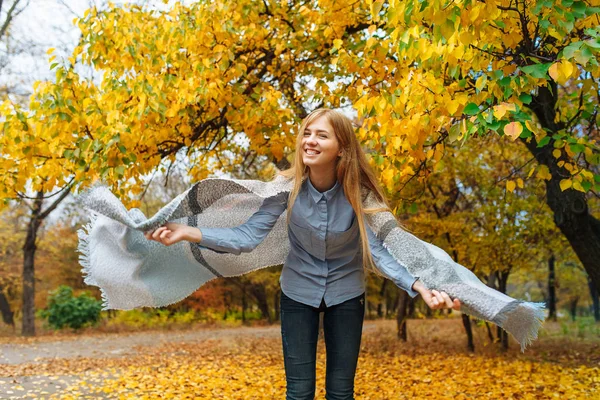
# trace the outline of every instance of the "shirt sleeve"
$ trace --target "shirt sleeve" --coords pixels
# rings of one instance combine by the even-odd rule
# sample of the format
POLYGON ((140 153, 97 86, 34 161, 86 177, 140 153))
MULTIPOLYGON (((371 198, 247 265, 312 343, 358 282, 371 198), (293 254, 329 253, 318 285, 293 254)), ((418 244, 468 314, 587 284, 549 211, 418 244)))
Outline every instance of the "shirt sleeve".
POLYGON ((283 192, 278 195, 266 198, 258 211, 253 214, 245 223, 237 227, 225 228, 199 228, 203 237, 199 243, 192 243, 192 245, 196 245, 201 248, 207 248, 220 253, 230 253, 238 255, 244 252, 250 252, 262 242, 271 230, 287 206, 287 202, 288 192, 283 192))
POLYGON ((379 270, 385 276, 393 282, 399 287, 407 292, 412 299, 417 296, 419 293, 412 289, 412 285, 420 278, 412 276, 404 266, 398 263, 384 246, 383 241, 376 237, 376 236, 365 220, 365 226, 373 259, 379 270))

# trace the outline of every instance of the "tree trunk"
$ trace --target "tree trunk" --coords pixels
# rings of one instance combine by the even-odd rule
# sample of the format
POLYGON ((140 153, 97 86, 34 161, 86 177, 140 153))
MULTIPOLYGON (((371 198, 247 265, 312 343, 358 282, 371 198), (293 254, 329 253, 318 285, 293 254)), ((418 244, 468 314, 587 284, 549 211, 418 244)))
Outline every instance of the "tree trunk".
POLYGON ((397 298, 396 298, 391 294, 395 291, 389 290, 388 290, 385 297, 386 301, 386 308, 385 315, 386 319, 389 319, 390 317, 395 311, 397 307, 397 298))
POLYGON ((588 286, 590 291, 590 295, 592 299, 593 314, 594 316, 595 322, 600 322, 600 302, 599 293, 598 289, 594 286, 592 280, 591 280, 588 275, 588 286))
POLYGON ((227 295, 224 291, 223 296, 223 302, 225 306, 225 310, 223 316, 223 320, 226 320, 230 309, 230 301, 228 301, 227 296, 227 295))
POLYGON ((572 321, 576 321, 577 307, 579 296, 575 297, 570 301, 570 312, 572 319, 572 321))
POLYGON ((269 324, 273 323, 273 322, 269 307, 265 287, 261 284, 254 284, 254 283, 250 285, 250 292, 256 300, 259 308, 262 314, 262 316, 266 318, 269 324))
POLYGON ((280 307, 279 309, 280 301, 280 295, 281 291, 280 289, 276 291, 274 295, 274 313, 275 311, 274 319, 275 321, 279 321, 280 319, 280 307))
POLYGON ((549 270, 548 281, 548 304, 549 314, 548 318, 554 320, 552 321, 557 321, 556 308, 556 304, 555 281, 555 257, 553 253, 549 258, 548 265, 549 270))
POLYGON ((380 295, 380 300, 377 306, 377 312, 378 318, 382 318, 383 316, 383 304, 386 286, 388 280, 384 278, 381 287, 379 295, 380 295))
POLYGON ((2 313, 2 317, 5 324, 13 326, 13 331, 15 327, 14 318, 14 314, 10 307, 8 300, 4 294, 2 285, 0 285, 0 312, 2 313))
POLYGON ((416 302, 416 298, 410 298, 409 296, 408 301, 408 318, 414 318, 415 316, 415 310, 416 302))
POLYGON ((43 200, 43 191, 38 192, 34 201, 27 229, 27 234, 23 248, 24 259, 23 263, 22 318, 22 336, 35 336, 35 274, 34 265, 36 246, 37 233, 42 221, 40 217, 43 200))
MULTIPOLYGON (((538 163, 547 166, 552 178, 546 182, 546 199, 547 203, 554 214, 554 221, 556 225, 566 237, 594 284, 597 290, 600 290, 600 221, 590 214, 585 193, 570 188, 564 191, 560 190, 560 181, 571 176, 570 172, 563 167, 558 167, 558 162, 567 160, 562 157, 556 159, 552 154, 555 140, 551 139, 549 143, 538 149, 536 141, 533 137, 528 144, 526 139, 521 139, 538 163)), ((536 114, 542 127, 547 128, 549 137, 564 127, 564 123, 555 123, 556 107, 556 97, 552 94, 557 92, 557 85, 551 82, 550 87, 544 86, 538 88, 538 94, 534 96, 530 106, 531 110, 536 114)))
POLYGON ((462 320, 467 336, 467 347, 470 352, 474 352, 475 350, 473 338, 472 327, 471 323, 470 318, 468 315, 463 313, 462 316, 462 320))
POLYGON ((489 321, 485 321, 485 324, 487 329, 488 337, 490 341, 490 343, 494 343, 495 342, 495 338, 494 337, 489 323, 487 322, 489 321))
MULTIPOLYGON (((502 271, 496 271, 496 277, 498 284, 498 290, 502 293, 506 295, 507 283, 511 268, 508 268, 502 271)), ((503 350, 508 350, 509 345, 508 338, 508 333, 504 330, 498 326, 498 339, 500 340, 501 344, 503 350)))
POLYGON ((399 303, 397 317, 397 335, 399 339, 405 342, 407 341, 407 330, 406 323, 408 312, 407 314, 408 309, 409 297, 408 293, 403 290, 399 290, 399 303))
POLYGON ((242 291, 242 323, 244 324, 246 323, 246 319, 247 301, 247 297, 245 287, 244 287, 242 291))

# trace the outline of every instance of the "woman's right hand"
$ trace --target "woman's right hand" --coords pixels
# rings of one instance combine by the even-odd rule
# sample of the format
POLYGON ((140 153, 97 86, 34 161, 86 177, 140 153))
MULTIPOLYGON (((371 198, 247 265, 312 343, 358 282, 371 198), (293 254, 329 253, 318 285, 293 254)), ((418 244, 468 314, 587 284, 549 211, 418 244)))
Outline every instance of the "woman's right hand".
POLYGON ((183 240, 197 243, 201 241, 202 237, 201 231, 197 228, 175 223, 168 222, 165 225, 158 228, 153 231, 145 232, 144 235, 148 240, 154 240, 166 246, 169 246, 183 240))

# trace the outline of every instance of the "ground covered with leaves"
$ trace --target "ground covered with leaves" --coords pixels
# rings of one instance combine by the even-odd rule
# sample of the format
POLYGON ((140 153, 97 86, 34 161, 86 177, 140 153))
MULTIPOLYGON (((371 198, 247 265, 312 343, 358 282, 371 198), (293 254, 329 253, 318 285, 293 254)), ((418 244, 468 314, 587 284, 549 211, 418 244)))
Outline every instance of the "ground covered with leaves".
MULTIPOLYGON (((600 338, 581 338, 551 334, 561 328, 551 323, 546 324, 547 332, 522 355, 514 341, 507 352, 499 350, 498 345, 488 343, 484 328, 476 331, 476 353, 465 351, 465 336, 459 319, 409 321, 409 339, 406 343, 396 340, 394 321, 366 322, 355 384, 356 399, 480 398, 493 399, 584 399, 600 397, 600 338)), ((208 339, 164 342, 153 346, 136 347, 134 352, 122 357, 113 355, 88 357, 43 359, 21 364, 0 364, 0 376, 13 385, 5 386, 1 398, 55 398, 69 399, 92 398, 138 399, 280 399, 285 397, 285 378, 280 338, 276 336, 279 326, 274 326, 264 334, 248 334, 249 330, 240 330, 240 336, 214 329, 212 337, 208 339), (29 382, 29 389, 24 388, 23 381, 29 382), (47 386, 54 379, 54 387, 47 386), (35 386, 35 378, 41 383, 35 386)), ((317 399, 323 399, 326 362, 324 341, 320 337, 317 364, 317 399)))

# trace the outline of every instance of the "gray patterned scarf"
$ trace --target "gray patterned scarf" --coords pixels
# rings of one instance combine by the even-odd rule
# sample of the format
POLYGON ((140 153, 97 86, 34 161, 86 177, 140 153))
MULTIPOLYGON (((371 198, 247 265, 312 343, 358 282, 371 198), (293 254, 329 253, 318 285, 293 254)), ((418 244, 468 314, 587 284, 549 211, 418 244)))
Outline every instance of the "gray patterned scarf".
MULTIPOLYGON (((255 270, 284 263, 291 246, 287 237, 286 210, 279 218, 272 230, 258 247, 251 252, 236 255, 199 248, 196 244, 184 241, 168 246, 145 239, 143 232, 156 229, 168 221, 198 227, 231 227, 243 224, 262 204, 265 198, 291 191, 294 182, 279 175, 269 182, 223 178, 208 178, 200 181, 168 203, 149 219, 137 208, 128 209, 102 184, 95 185, 77 198, 91 213, 91 221, 78 231, 80 259, 85 283, 100 287, 103 301, 103 309, 131 309, 145 306, 162 307, 182 300, 208 281, 217 277, 230 277, 245 274, 255 270)), ((445 292, 462 302, 461 311, 500 326, 516 338, 522 350, 535 339, 545 316, 543 303, 532 303, 514 299, 483 284, 471 271, 457 263, 442 249, 419 239, 399 227, 395 218, 389 211, 365 216, 368 224, 394 258, 414 276, 418 276, 427 288, 445 292)), ((363 202, 365 208, 382 206, 370 192, 363 202)))

